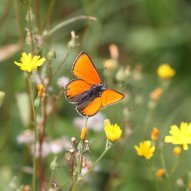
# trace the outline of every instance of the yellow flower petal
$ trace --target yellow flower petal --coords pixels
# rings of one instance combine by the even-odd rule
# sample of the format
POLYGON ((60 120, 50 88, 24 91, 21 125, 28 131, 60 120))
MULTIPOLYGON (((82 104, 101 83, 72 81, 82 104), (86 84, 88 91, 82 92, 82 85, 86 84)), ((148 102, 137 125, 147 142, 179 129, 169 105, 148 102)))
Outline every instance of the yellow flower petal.
POLYGON ((181 122, 180 127, 179 127, 175 125, 173 125, 171 126, 171 130, 169 131, 170 135, 166 136, 165 137, 165 142, 167 143, 171 143, 177 145, 182 145, 184 150, 188 150, 188 144, 191 144, 191 123, 182 123, 181 122))
POLYGON ((143 156, 144 158, 149 159, 152 157, 155 150, 155 148, 156 147, 152 146, 151 141, 147 140, 142 142, 141 143, 140 141, 139 146, 137 146, 135 145, 134 147, 137 152, 137 153, 139 156, 143 156))
POLYGON ((32 54, 30 53, 28 54, 24 52, 23 51, 22 56, 20 60, 22 62, 15 62, 17 61, 13 62, 18 66, 20 67, 20 69, 25 71, 30 72, 35 69, 39 66, 40 66, 47 60, 44 58, 40 58, 40 56, 32 56, 32 54))
POLYGON ((117 124, 113 125, 109 123, 111 122, 108 121, 105 121, 105 126, 104 128, 106 136, 109 141, 113 143, 119 139, 121 137, 122 131, 118 125, 117 124))

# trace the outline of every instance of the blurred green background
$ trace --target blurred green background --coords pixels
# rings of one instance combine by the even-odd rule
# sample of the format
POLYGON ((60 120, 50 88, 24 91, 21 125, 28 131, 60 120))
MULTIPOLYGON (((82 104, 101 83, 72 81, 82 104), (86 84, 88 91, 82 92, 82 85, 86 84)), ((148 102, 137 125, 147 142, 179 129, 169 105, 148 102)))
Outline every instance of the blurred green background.
MULTIPOLYGON (((72 0, 48 0, 39 2, 39 9, 41 23, 45 22, 50 4, 54 1, 54 5, 47 31, 60 22, 79 15, 95 16, 98 21, 84 20, 77 21, 55 32, 44 45, 44 57, 53 47, 57 55, 54 63, 56 67, 66 54, 71 30, 75 31, 78 36, 79 47, 71 52, 66 62, 66 67, 60 72, 58 77, 64 75, 72 78, 71 67, 76 55, 83 50, 89 54, 101 73, 104 73, 103 61, 110 57, 108 48, 110 44, 116 44, 119 49, 119 66, 135 68, 137 64, 142 64, 142 81, 136 82, 125 80, 121 88, 115 87, 127 95, 140 95, 143 101, 138 104, 132 97, 121 104, 108 108, 102 112, 114 123, 118 122, 124 128, 125 115, 122 114, 125 107, 131 111, 131 128, 135 129, 126 142, 123 155, 117 168, 116 177, 113 183, 113 190, 128 191, 137 191, 156 190, 154 182, 144 160, 139 158, 135 152, 133 146, 143 139, 148 139, 150 130, 156 125, 161 131, 161 136, 168 132, 170 124, 178 124, 182 121, 190 121, 191 105, 191 74, 191 0, 109 0, 82 0, 78 1, 72 0), (169 63, 176 71, 176 75, 171 81, 170 86, 159 101, 148 124, 145 119, 148 112, 149 93, 161 84, 156 72, 157 68, 161 63, 169 63), (142 132, 146 124, 149 132, 143 137, 142 132), (121 111, 116 116, 116 108, 121 111)), ((13 64, 14 60, 19 60, 22 51, 18 45, 19 41, 23 44, 23 48, 27 53, 30 49, 25 42, 27 25, 26 18, 27 9, 25 0, 1 0, 0 10, 0 90, 6 93, 5 99, 0 111, 0 172, 1 176, 0 183, 0 190, 8 190, 8 186, 15 175, 22 184, 30 184, 30 175, 26 175, 20 170, 22 165, 30 165, 30 155, 25 147, 17 143, 16 137, 27 128, 21 122, 16 100, 17 93, 27 91, 23 73, 13 64)), ((73 128, 73 118, 79 116, 74 110, 74 106, 67 103, 64 97, 56 113, 47 125, 47 136, 52 139, 65 135, 69 137, 79 136, 79 130, 73 128)), ((116 143, 113 149, 103 160, 101 164, 102 170, 92 178, 82 190, 104 190, 114 158, 119 154, 121 147, 116 143)), ((94 161, 103 149, 104 132, 90 134, 90 139, 101 140, 91 151, 90 156, 94 161)), ((190 168, 189 160, 191 153, 183 153, 178 170, 179 174, 172 178, 171 183, 180 177, 187 177, 185 172, 181 170, 181 165, 190 168)), ((61 168, 56 176, 59 184, 68 178, 65 168, 61 168)), ((166 155, 167 165, 173 162, 169 159, 172 146, 167 146, 166 155)), ((166 181, 159 181, 160 190, 169 190, 166 181)), ((54 158, 51 154, 45 161, 48 170, 50 161, 54 158)), ((156 157, 155 162, 160 168, 160 160, 156 157)), ((172 190, 185 190, 185 188, 177 187, 172 190)), ((58 156, 62 161, 63 153, 58 156)), ((55 82, 53 87, 57 90, 55 82)))

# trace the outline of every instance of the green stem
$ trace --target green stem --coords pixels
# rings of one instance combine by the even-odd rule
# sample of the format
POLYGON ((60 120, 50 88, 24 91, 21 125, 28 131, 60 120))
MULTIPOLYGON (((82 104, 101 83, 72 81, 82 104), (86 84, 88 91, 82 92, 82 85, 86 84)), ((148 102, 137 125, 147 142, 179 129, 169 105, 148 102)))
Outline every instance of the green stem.
POLYGON ((20 11, 18 3, 20 2, 16 1, 15 0, 14 6, 15 4, 15 14, 17 21, 18 28, 19 32, 19 45, 20 45, 22 50, 23 50, 23 46, 24 42, 23 41, 24 37, 23 32, 22 20, 20 11))
POLYGON ((39 0, 35 0, 34 3, 34 8, 36 20, 36 22, 38 29, 39 34, 41 34, 41 27, 40 20, 39 7, 39 0))
POLYGON ((157 191, 160 191, 159 185, 155 175, 154 166, 152 162, 153 161, 148 161, 149 163, 150 168, 149 166, 150 170, 151 168, 152 175, 154 179, 155 185, 157 191))
POLYGON ((87 118, 86 116, 85 127, 87 127, 88 120, 88 116, 87 118))
POLYGON ((29 0, 28 11, 28 21, 30 33, 31 42, 31 46, 32 54, 34 54, 34 49, 33 34, 32 27, 31 14, 32 10, 31 5, 31 0, 29 0))
POLYGON ((32 110, 33 127, 34 129, 34 143, 33 148, 34 146, 33 161, 33 170, 32 185, 32 190, 35 191, 36 189, 36 151, 37 135, 36 120, 35 108, 34 107, 33 100, 34 102, 33 98, 32 87, 30 80, 30 74, 28 74, 27 78, 28 90, 30 102, 32 110))
POLYGON ((161 163, 163 167, 164 168, 166 173, 166 177, 169 178, 169 174, 167 170, 164 158, 163 153, 163 152, 162 148, 159 148, 160 155, 161 163))
POLYGON ((72 18, 62 22, 57 25, 50 30, 48 31, 46 35, 50 36, 51 35, 58 30, 63 27, 67 25, 77 21, 80 20, 84 20, 84 19, 96 21, 96 18, 91 16, 78 16, 73 18, 72 18))
POLYGON ((175 170, 178 165, 179 161, 179 158, 178 155, 174 165, 173 166, 170 173, 173 174, 175 170))
POLYGON ((45 22, 43 26, 42 31, 44 31, 48 24, 51 17, 52 12, 55 2, 55 0, 51 0, 50 6, 49 7, 47 16, 45 22))
MULTIPOLYGON (((79 144, 78 145, 79 155, 76 160, 77 160, 77 162, 76 167, 72 176, 72 178, 70 186, 69 191, 75 190, 77 185, 78 180, 79 182, 79 176, 80 178, 81 171, 83 160, 84 145, 84 141, 81 140, 79 144)), ((88 119, 89 118, 86 118, 85 123, 85 127, 87 127, 88 119)))
POLYGON ((34 146, 33 160, 33 183, 32 186, 33 184, 32 188, 33 186, 33 191, 37 190, 36 189, 36 151, 37 137, 37 129, 35 124, 34 127, 34 144, 33 148, 34 146))
POLYGON ((79 179, 81 180, 85 178, 95 167, 100 161, 110 148, 111 148, 112 144, 111 145, 107 139, 105 149, 103 152, 98 158, 93 165, 86 174, 85 174, 79 179))
POLYGON ((52 79, 58 72, 60 72, 65 63, 69 56, 71 51, 71 49, 69 49, 65 56, 63 60, 56 70, 52 75, 52 79))
POLYGON ((109 142, 107 139, 105 149, 103 152, 98 158, 93 165, 89 170, 89 171, 79 178, 80 177, 77 178, 78 184, 75 182, 75 183, 72 190, 76 190, 77 185, 79 185, 82 180, 91 172, 103 157, 111 147, 112 146, 109 142))
POLYGON ((80 176, 82 164, 82 159, 83 157, 82 152, 83 154, 84 141, 80 141, 79 145, 80 143, 79 157, 77 160, 78 160, 77 163, 77 180, 79 176, 80 176))
POLYGON ((104 151, 95 162, 92 168, 93 171, 94 168, 99 162, 107 152, 111 147, 111 145, 110 145, 108 140, 107 139, 106 146, 106 147, 104 151))
MULTIPOLYGON (((83 161, 82 159, 83 159, 84 144, 84 141, 80 141, 79 146, 79 158, 77 162, 77 181, 78 179, 79 178, 81 173, 81 169, 83 161)), ((87 129, 88 118, 88 116, 85 121, 85 126, 87 129)))

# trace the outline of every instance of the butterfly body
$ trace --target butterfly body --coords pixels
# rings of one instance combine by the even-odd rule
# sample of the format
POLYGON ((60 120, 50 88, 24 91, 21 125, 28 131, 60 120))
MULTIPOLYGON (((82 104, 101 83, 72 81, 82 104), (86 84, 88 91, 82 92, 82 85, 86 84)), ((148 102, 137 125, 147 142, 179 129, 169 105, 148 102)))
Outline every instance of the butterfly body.
POLYGON ((107 89, 106 85, 102 83, 98 73, 93 63, 90 58, 86 53, 82 52, 76 59, 73 66, 72 71, 77 78, 73 80, 70 81, 66 86, 65 97, 71 102, 76 104, 76 109, 79 113, 80 114, 84 116, 90 117, 94 115, 101 109, 108 106, 109 105, 116 103, 120 101, 124 98, 124 95, 116 91, 111 89, 107 89))
POLYGON ((106 88, 106 85, 105 84, 102 84, 98 85, 93 85, 89 91, 83 93, 77 104, 79 105, 83 103, 83 102, 90 101, 94 100, 96 97, 100 97, 102 93, 106 88))

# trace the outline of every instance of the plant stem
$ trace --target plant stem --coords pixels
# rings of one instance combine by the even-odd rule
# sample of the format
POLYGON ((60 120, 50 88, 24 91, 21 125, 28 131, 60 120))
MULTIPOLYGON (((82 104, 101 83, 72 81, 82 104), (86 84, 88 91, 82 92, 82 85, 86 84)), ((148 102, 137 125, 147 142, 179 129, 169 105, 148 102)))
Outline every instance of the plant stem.
POLYGON ((118 165, 123 154, 125 149, 125 144, 127 139, 127 135, 122 141, 120 147, 118 148, 120 151, 121 152, 117 155, 116 155, 112 165, 112 169, 109 176, 107 181, 105 185, 104 191, 111 190, 112 190, 112 186, 115 178, 116 178, 116 174, 118 165))
MULTIPOLYGON (((72 175, 72 179, 70 185, 69 191, 75 190, 76 189, 77 183, 79 180, 79 176, 80 178, 81 171, 83 160, 84 143, 84 141, 81 140, 79 144, 78 145, 79 155, 78 155, 76 160, 77 160, 76 168, 74 170, 72 175)), ((85 121, 85 126, 87 129, 88 118, 88 116, 85 121)))
POLYGON ((154 165, 153 165, 152 161, 147 161, 150 162, 150 168, 152 173, 153 179, 154 177, 155 186, 157 191, 160 191, 159 185, 157 180, 156 177, 154 169, 154 165))
POLYGON ((44 173, 43 162, 42 151, 44 139, 45 130, 47 117, 46 111, 46 107, 47 99, 46 95, 45 95, 42 101, 42 109, 41 107, 42 120, 40 125, 39 134, 39 162, 38 160, 39 168, 39 173, 40 187, 42 190, 42 188, 44 181, 44 173))
POLYGON ((107 152, 111 147, 112 146, 107 139, 105 149, 103 152, 94 163, 92 167, 90 168, 88 172, 83 175, 80 179, 81 180, 83 180, 96 166, 107 152))
POLYGON ((106 142, 106 146, 104 151, 95 162, 92 168, 93 170, 94 168, 99 162, 107 152, 111 147, 111 145, 108 140, 106 142))
POLYGON ((41 27, 40 20, 39 7, 39 0, 35 0, 34 3, 34 8, 35 14, 36 22, 38 29, 39 34, 41 34, 41 27))
POLYGON ((173 174, 176 169, 177 165, 178 167, 179 160, 179 156, 177 156, 176 160, 171 170, 170 174, 173 174))
POLYGON ((18 28, 19 30, 19 44, 21 47, 22 50, 23 48, 23 43, 24 45, 23 41, 24 37, 23 33, 22 22, 20 11, 18 3, 18 1, 15 1, 14 6, 15 4, 15 13, 17 21, 18 28))
POLYGON ((44 24, 42 28, 42 31, 44 31, 48 24, 50 20, 52 12, 55 2, 55 0, 51 0, 50 6, 49 7, 47 16, 44 24))
POLYGON ((73 18, 72 18, 62 22, 57 25, 50 30, 48 31, 46 35, 50 36, 51 35, 58 30, 63 27, 67 25, 77 21, 80 20, 84 20, 84 19, 96 21, 96 18, 91 16, 78 16, 73 18))
POLYGON ((50 116, 54 114, 56 110, 56 108, 59 102, 63 97, 64 93, 64 90, 61 90, 59 93, 58 97, 51 109, 49 113, 48 112, 46 119, 47 117, 47 121, 50 117, 50 116))
POLYGON ((165 170, 166 174, 166 177, 169 178, 169 174, 167 170, 167 169, 164 158, 163 153, 162 146, 160 146, 159 149, 161 162, 162 165, 165 170))
POLYGON ((27 80, 28 90, 30 102, 32 110, 33 127, 34 129, 34 143, 33 148, 34 146, 33 159, 33 170, 32 185, 32 190, 35 191, 36 189, 36 152, 37 136, 36 120, 35 107, 34 109, 33 99, 32 86, 30 80, 30 74, 27 75, 27 80))
POLYGON ((31 4, 31 0, 29 0, 28 11, 28 21, 30 33, 31 43, 31 49, 33 55, 34 53, 34 46, 33 37, 32 24, 31 17, 32 11, 31 4))
POLYGON ((86 116, 85 125, 84 127, 87 127, 88 120, 88 116, 87 118, 86 116))
POLYGON ((59 73, 64 65, 70 54, 71 49, 69 49, 65 56, 63 60, 56 70, 52 75, 52 79, 57 73, 59 73))

